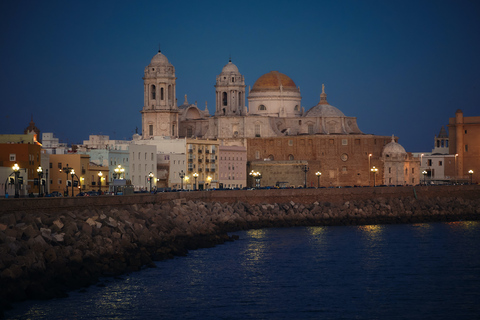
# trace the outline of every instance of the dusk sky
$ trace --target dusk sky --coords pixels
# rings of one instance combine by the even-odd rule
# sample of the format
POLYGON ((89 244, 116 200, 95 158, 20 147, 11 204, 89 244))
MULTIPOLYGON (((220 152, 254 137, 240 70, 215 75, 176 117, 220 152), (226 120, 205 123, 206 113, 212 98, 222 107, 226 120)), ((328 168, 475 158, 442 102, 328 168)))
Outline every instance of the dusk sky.
POLYGON ((143 71, 159 48, 176 69, 178 106, 182 104, 186 93, 191 104, 197 101, 200 108, 204 110, 206 100, 211 115, 215 110, 215 80, 230 57, 244 76, 248 90, 260 76, 273 70, 286 74, 300 87, 303 107, 307 110, 317 104, 324 83, 328 102, 339 109, 347 116, 356 117, 361 132, 379 135, 395 135, 408 152, 430 152, 434 137, 459 108, 468 116, 480 116, 480 1, 281 1, 37 1, 5 0, 0 3, 0 101, 1 109, 0 134, 21 134, 32 118, 41 132, 53 132, 60 142, 81 143, 92 134, 109 135, 111 139, 131 139, 136 127, 141 132, 141 110, 143 106, 143 71))

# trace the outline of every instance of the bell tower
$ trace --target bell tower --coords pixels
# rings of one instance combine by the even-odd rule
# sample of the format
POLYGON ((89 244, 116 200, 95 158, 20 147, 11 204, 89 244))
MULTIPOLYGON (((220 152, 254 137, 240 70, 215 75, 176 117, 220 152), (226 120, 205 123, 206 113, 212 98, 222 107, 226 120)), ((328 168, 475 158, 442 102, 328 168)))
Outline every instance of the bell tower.
POLYGON ((223 67, 221 74, 217 76, 215 88, 216 88, 216 107, 215 116, 242 116, 246 115, 245 100, 245 84, 244 77, 240 74, 236 65, 229 60, 228 64, 223 67))
POLYGON ((155 136, 163 136, 178 137, 178 110, 176 102, 176 85, 175 68, 160 51, 156 54, 152 59, 149 65, 145 68, 143 80, 144 80, 144 105, 141 112, 142 116, 142 135, 143 139, 150 139, 155 136))

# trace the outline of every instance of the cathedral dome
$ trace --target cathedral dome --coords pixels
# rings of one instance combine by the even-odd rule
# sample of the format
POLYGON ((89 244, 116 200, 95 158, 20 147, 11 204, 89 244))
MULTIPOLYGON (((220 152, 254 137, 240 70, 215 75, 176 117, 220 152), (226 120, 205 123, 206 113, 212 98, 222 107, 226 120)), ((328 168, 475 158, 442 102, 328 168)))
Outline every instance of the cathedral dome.
POLYGON ((345 116, 342 111, 341 111, 337 108, 328 104, 318 104, 312 108, 308 111, 307 112, 305 116, 308 117, 345 117, 345 116))
POLYGON ((222 72, 223 73, 239 73, 237 66, 230 61, 229 60, 228 64, 223 67, 222 72))
POLYGON ((277 71, 272 71, 259 77, 253 86, 250 92, 265 91, 293 91, 300 92, 293 80, 288 76, 277 71))
POLYGON ((164 55, 159 51, 151 60, 150 65, 149 63, 150 68, 152 66, 159 66, 166 65, 170 66, 171 65, 168 60, 166 56, 164 55))
POLYGON ((404 148, 404 147, 394 141, 396 140, 392 134, 392 141, 386 145, 385 146, 382 153, 383 156, 388 156, 386 157, 393 156, 403 156, 407 154, 407 153, 404 148))

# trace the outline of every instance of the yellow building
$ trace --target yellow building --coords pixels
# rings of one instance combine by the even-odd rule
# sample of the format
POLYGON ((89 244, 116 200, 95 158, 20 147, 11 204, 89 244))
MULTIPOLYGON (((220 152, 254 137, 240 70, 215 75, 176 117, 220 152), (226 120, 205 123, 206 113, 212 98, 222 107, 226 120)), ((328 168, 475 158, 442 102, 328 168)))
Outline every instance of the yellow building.
POLYGON ((218 188, 218 182, 219 178, 218 171, 218 159, 219 141, 215 140, 186 139, 187 170, 184 179, 184 189, 199 190, 214 188, 218 188))
POLYGON ((72 196, 72 189, 74 195, 78 194, 81 191, 85 192, 94 190, 95 191, 99 191, 99 180, 104 192, 108 189, 107 185, 108 183, 106 179, 108 176, 109 171, 108 167, 98 166, 94 164, 90 163, 90 159, 89 155, 83 154, 57 154, 53 155, 50 155, 50 162, 49 166, 50 170, 50 192, 57 191, 65 195, 72 196), (101 171, 101 177, 99 174, 101 171))

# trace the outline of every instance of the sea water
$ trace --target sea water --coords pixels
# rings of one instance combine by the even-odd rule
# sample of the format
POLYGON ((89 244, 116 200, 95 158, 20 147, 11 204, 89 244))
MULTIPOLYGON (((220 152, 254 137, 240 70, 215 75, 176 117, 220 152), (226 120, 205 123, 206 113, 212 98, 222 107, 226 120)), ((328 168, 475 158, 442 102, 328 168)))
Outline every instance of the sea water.
POLYGON ((82 291, 71 292, 68 298, 45 301, 31 301, 14 305, 16 309, 6 312, 6 319, 480 319, 480 222, 453 222, 420 224, 281 228, 252 230, 237 233, 241 239, 212 248, 192 251, 185 257, 180 257, 156 263, 157 267, 126 275, 119 279, 103 278, 101 284, 82 291))

